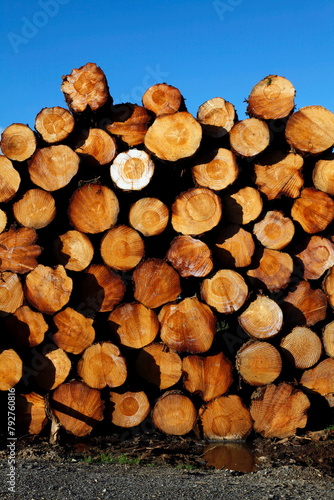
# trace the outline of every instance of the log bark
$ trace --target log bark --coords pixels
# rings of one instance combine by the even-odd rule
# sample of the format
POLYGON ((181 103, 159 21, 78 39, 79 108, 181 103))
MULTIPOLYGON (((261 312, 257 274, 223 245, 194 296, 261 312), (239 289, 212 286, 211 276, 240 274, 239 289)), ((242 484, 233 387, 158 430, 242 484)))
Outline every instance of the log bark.
POLYGON ((283 383, 277 386, 273 384, 258 389, 252 396, 252 402, 250 408, 250 413, 254 421, 254 430, 266 438, 276 437, 281 439, 295 435, 298 428, 305 428, 307 421, 307 412, 310 406, 309 398, 301 391, 296 389, 291 385, 287 383, 283 383))
POLYGON ((222 215, 221 199, 211 190, 207 188, 195 188, 182 193, 178 196, 172 206, 172 215, 171 222, 175 231, 185 235, 199 235, 208 231, 215 227, 220 222, 222 215))
POLYGON ((203 132, 206 135, 216 138, 222 137, 231 130, 237 118, 234 105, 220 97, 216 97, 206 101, 198 108, 197 119, 202 126, 203 132))
POLYGON ((109 325, 113 334, 121 345, 137 349, 139 349, 153 342, 158 334, 160 325, 157 317, 154 311, 139 303, 127 303, 116 308, 108 317, 109 325))
POLYGON ((21 228, 16 230, 11 227, 9 230, 0 234, 0 272, 7 271, 22 274, 26 274, 35 268, 38 264, 37 260, 43 249, 35 243, 37 239, 37 234, 35 230, 30 228, 21 228))
POLYGON ((32 156, 36 149, 36 138, 34 132, 26 125, 19 123, 10 124, 2 133, 1 138, 1 149, 4 155, 10 160, 22 162, 26 160, 32 156))
POLYGON ((281 330, 283 322, 283 314, 281 309, 278 304, 268 297, 259 294, 258 296, 240 315, 238 319, 239 323, 245 332, 251 337, 258 339, 265 339, 273 337, 281 330))
POLYGON ((79 311, 86 316, 93 315, 97 312, 109 312, 117 305, 121 302, 124 296, 126 288, 122 279, 108 267, 101 264, 93 264, 85 271, 85 275, 83 278, 81 289, 79 311))
POLYGON ((101 398, 100 391, 89 387, 85 384, 79 381, 72 381, 61 385, 54 391, 50 402, 52 410, 66 431, 78 437, 88 435, 98 423, 103 420, 103 416, 104 404, 101 398))
POLYGON ((282 351, 286 359, 297 369, 303 369, 310 368, 318 362, 322 353, 322 345, 321 340, 318 335, 308 328, 304 327, 295 327, 289 334, 282 338, 280 345, 282 351))
POLYGON ((328 357, 334 358, 334 323, 332 320, 331 322, 327 324, 324 328, 322 332, 322 340, 324 349, 328 357))
POLYGON ((80 354, 94 342, 95 336, 95 330, 93 326, 93 319, 87 318, 77 311, 69 307, 67 307, 53 316, 53 320, 56 330, 52 338, 56 345, 60 348, 69 353, 76 354, 74 355, 80 354))
POLYGON ((102 107, 110 98, 108 86, 104 72, 94 63, 87 63, 87 64, 77 69, 73 69, 71 74, 63 76, 62 79, 61 89, 64 94, 66 102, 71 110, 75 113, 79 113, 85 111, 87 108, 95 111, 102 107))
POLYGON ((137 266, 133 273, 134 291, 134 298, 149 308, 153 309, 172 301, 176 300, 181 292, 180 279, 178 273, 170 266, 162 260, 158 259, 148 259, 137 266))
POLYGON ((75 229, 84 233, 95 234, 105 231, 109 229, 116 224, 119 211, 119 203, 116 195, 112 190, 105 186, 89 183, 77 189, 73 194, 69 203, 68 213, 71 224, 75 229))
POLYGON ((0 155, 0 202, 3 203, 9 202, 16 194, 19 188, 21 182, 21 178, 19 172, 14 168, 12 163, 9 159, 2 155, 0 155))
POLYGON ((213 267, 213 263, 210 248, 203 242, 190 236, 184 235, 182 236, 177 236, 171 243, 166 258, 179 273, 183 277, 195 276, 196 277, 203 277, 210 273, 213 267))
POLYGON ((332 153, 323 158, 317 161, 314 168, 312 173, 312 177, 313 183, 315 188, 328 194, 334 196, 334 154, 332 153))
POLYGON ((166 434, 182 436, 189 433, 194 427, 197 415, 195 407, 191 400, 186 396, 177 392, 169 391, 161 396, 156 403, 153 409, 152 418, 154 425, 161 431, 166 434))
POLYGON ((111 422, 117 426, 125 428, 131 428, 140 425, 147 417, 150 411, 150 404, 146 394, 142 391, 133 392, 129 391, 119 393, 117 392, 109 392, 109 398, 111 405, 110 411, 109 413, 111 422))
POLYGON ((116 140, 105 131, 99 128, 91 128, 88 130, 81 134, 76 140, 74 144, 74 150, 85 162, 92 166, 101 166, 109 164, 116 156, 117 149, 116 140))
POLYGON ((226 267, 245 267, 250 266, 255 249, 254 241, 252 235, 241 227, 234 224, 228 224, 224 227, 219 229, 218 234, 216 234, 213 242, 214 248, 214 257, 221 266, 226 267))
POLYGON ((142 102, 144 107, 148 110, 152 112, 157 116, 165 114, 171 114, 179 111, 183 101, 183 99, 179 89, 165 83, 156 84, 147 89, 142 98, 142 102))
POLYGON ((270 134, 268 125, 263 121, 256 118, 247 118, 235 124, 230 132, 230 142, 231 148, 237 155, 250 158, 255 156, 264 151, 268 146, 270 142, 270 134))
POLYGON ((110 172, 111 178, 116 186, 121 189, 127 191, 140 190, 148 185, 153 175, 155 168, 154 164, 149 155, 144 151, 136 149, 131 149, 117 155, 110 167, 110 172))
POLYGON ((13 205, 13 212, 16 220, 23 226, 37 230, 48 226, 54 219, 56 215, 56 207, 54 199, 50 193, 40 189, 30 189, 17 201, 13 205))
POLYGON ((226 358, 222 352, 212 356, 205 356, 191 355, 184 358, 182 363, 183 383, 186 390, 193 394, 199 394, 204 401, 209 401, 226 393, 230 387, 233 381, 232 364, 230 360, 226 358))
POLYGON ((261 386, 269 384, 275 381, 280 375, 282 368, 282 359, 278 350, 272 345, 265 341, 251 340, 244 344, 239 350, 236 356, 236 367, 239 374, 246 383, 255 386, 261 386))
POLYGON ((286 139, 292 148, 303 153, 316 154, 320 153, 332 147, 334 143, 334 114, 322 106, 314 105, 303 107, 291 115, 286 125, 285 132, 286 139))
POLYGON ((298 199, 294 203, 291 210, 291 217, 300 224, 306 233, 313 234, 325 230, 334 218, 334 200, 327 194, 312 188, 305 188, 298 199))
POLYGON ((27 275, 24 287, 25 296, 29 303, 40 312, 47 314, 52 314, 63 308, 68 302, 70 298, 73 286, 73 280, 67 275, 64 267, 59 265, 54 269, 50 267, 39 264, 36 268, 27 275))
POLYGON ((46 416, 45 402, 43 397, 35 392, 33 392, 26 394, 20 394, 16 396, 16 418, 18 429, 21 434, 38 435, 42 432, 43 428, 47 425, 48 421, 47 414, 46 416))
POLYGON ((201 296, 204 301, 220 313, 229 314, 239 310, 244 304, 248 296, 248 287, 242 276, 233 270, 218 270, 212 277, 203 280, 201 287, 201 296))
POLYGON ((131 226, 145 236, 154 236, 162 233, 167 226, 169 219, 169 211, 167 206, 163 202, 156 198, 146 197, 138 200, 130 207, 129 216, 129 222, 131 226))
POLYGON ((211 153, 210 158, 202 158, 201 163, 197 163, 192 169, 192 174, 195 182, 200 186, 209 188, 215 191, 219 191, 227 187, 237 180, 239 170, 235 156, 230 150, 224 148, 220 148, 211 153))
POLYGON ((302 262, 304 271, 303 276, 305 280, 314 279, 318 279, 330 268, 334 265, 334 244, 326 238, 318 236, 312 236, 303 250, 296 255, 302 262))
POLYGON ((43 316, 40 312, 33 311, 29 306, 23 305, 16 310, 12 315, 7 317, 5 322, 6 328, 10 334, 11 337, 19 348, 33 347, 42 343, 44 339, 45 335, 49 328, 43 316))
POLYGON ((23 370, 23 364, 22 360, 16 352, 12 349, 3 349, 0 353, 0 391, 7 391, 15 386, 20 380, 22 376, 23 370))
POLYGON ((144 257, 145 249, 143 240, 137 231, 125 225, 119 225, 109 230, 102 238, 100 248, 100 253, 104 263, 114 269, 122 271, 128 271, 136 267, 143 258, 144 257))
POLYGON ((286 288, 290 281, 294 266, 292 258, 288 253, 264 248, 257 267, 247 271, 247 275, 253 280, 259 280, 261 284, 265 285, 270 292, 276 292, 285 288, 286 288))
POLYGON ((107 124, 106 127, 109 133, 120 137, 121 140, 130 147, 136 146, 143 143, 146 135, 151 118, 144 107, 133 104, 127 103, 114 106, 113 109, 113 116, 114 120, 112 124, 107 124))
POLYGON ((315 367, 305 371, 301 377, 300 384, 304 387, 310 390, 318 393, 326 398, 330 406, 334 406, 334 401, 333 397, 334 391, 334 358, 327 358, 319 362, 315 367))
POLYGON ((180 379, 182 375, 182 361, 179 355, 174 350, 167 348, 163 343, 152 343, 141 350, 138 355, 134 365, 136 371, 140 377, 153 384, 161 390, 170 388, 176 384, 180 379))
POLYGON ((24 295, 22 285, 20 279, 16 273, 8 272, 1 273, 0 286, 0 313, 15 313, 16 310, 23 305, 24 295))
POLYGON ((57 263, 63 265, 67 270, 79 272, 85 270, 90 264, 93 258, 94 252, 94 247, 87 235, 75 230, 70 230, 65 233, 57 237, 53 244, 53 250, 57 263))
POLYGON ((294 108, 295 89, 291 82, 285 78, 277 75, 269 75, 256 84, 252 89, 247 100, 248 104, 247 109, 247 113, 258 118, 267 120, 270 119, 279 119, 288 116, 294 108))
POLYGON ((225 440, 229 441, 244 440, 250 433, 253 426, 251 417, 249 411, 243 403, 240 397, 236 395, 231 395, 227 396, 220 396, 202 407, 199 412, 203 438, 211 440, 225 440))
POLYGON ((254 164, 255 180, 258 189, 267 196, 268 200, 278 199, 283 195, 292 198, 297 198, 300 194, 301 188, 303 187, 304 181, 301 171, 304 163, 302 156, 294 153, 284 153, 276 151, 267 155, 258 162, 254 164))
POLYGON ((185 352, 197 354, 207 352, 212 344, 214 338, 216 321, 215 317, 209 306, 201 302, 195 297, 189 297, 176 304, 170 304, 163 306, 158 316, 161 326, 160 336, 162 341, 170 348, 180 352, 185 352))
POLYGON ((193 156, 199 148, 202 137, 202 130, 200 125, 194 117, 190 113, 183 111, 176 113, 158 116, 148 130, 145 136, 144 143, 146 148, 154 155, 163 160, 174 162, 178 160, 193 156))
POLYGON ((37 369, 38 373, 34 377, 35 383, 40 387, 48 391, 53 390, 64 382, 68 376, 71 368, 71 362, 64 350, 57 348, 41 356, 40 360, 40 365, 37 369))
POLYGON ((297 286, 295 290, 288 293, 282 305, 282 307, 284 314, 284 322, 291 323, 300 326, 311 326, 326 318, 327 300, 325 293, 320 289, 312 289, 308 281, 301 281, 297 286))
POLYGON ((101 342, 89 346, 84 352, 77 365, 77 373, 88 386, 95 389, 102 389, 106 387, 116 388, 122 385, 125 381, 127 377, 127 369, 124 357, 122 356, 118 347, 110 342, 101 342))
POLYGON ((75 121, 73 116, 67 109, 57 106, 55 107, 47 107, 42 109, 37 115, 35 121, 35 128, 45 142, 52 144, 65 140, 73 132, 75 125, 75 121))
POLYGON ((225 216, 229 222, 240 225, 248 224, 250 222, 258 218, 263 208, 263 203, 259 192, 254 188, 247 186, 238 190, 232 190, 222 197, 225 216))
POLYGON ((274 250, 281 250, 287 246, 291 241, 295 233, 295 228, 293 222, 289 217, 285 217, 282 211, 274 210, 266 213, 265 217, 260 221, 254 225, 253 232, 261 244, 265 247, 274 250))

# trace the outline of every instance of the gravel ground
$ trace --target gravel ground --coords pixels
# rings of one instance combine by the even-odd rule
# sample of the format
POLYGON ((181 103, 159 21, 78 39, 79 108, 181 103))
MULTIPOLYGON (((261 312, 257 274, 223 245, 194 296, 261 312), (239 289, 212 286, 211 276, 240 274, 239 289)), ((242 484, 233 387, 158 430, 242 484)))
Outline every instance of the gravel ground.
POLYGON ((212 499, 240 499, 244 500, 289 499, 313 500, 326 499, 334 499, 334 478, 323 474, 314 467, 303 468, 292 465, 287 465, 262 469, 254 473, 245 474, 224 470, 182 470, 171 467, 159 467, 77 463, 53 463, 49 461, 18 461, 16 465, 16 494, 8 493, 8 462, 0 461, 0 499, 5 500, 65 500, 74 498, 78 500, 103 499, 128 500, 162 499, 166 500, 187 499, 195 500, 212 499))

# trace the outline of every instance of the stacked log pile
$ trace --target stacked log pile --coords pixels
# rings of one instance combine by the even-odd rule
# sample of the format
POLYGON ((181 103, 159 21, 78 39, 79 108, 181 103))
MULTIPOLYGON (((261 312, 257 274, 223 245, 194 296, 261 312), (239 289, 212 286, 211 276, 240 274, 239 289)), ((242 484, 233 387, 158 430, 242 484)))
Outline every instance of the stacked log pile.
POLYGON ((247 118, 239 121, 233 105, 218 96, 200 105, 196 119, 188 112, 181 91, 165 83, 153 85, 145 92, 141 104, 113 104, 104 72, 91 62, 63 77, 61 88, 69 108, 45 108, 36 115, 35 130, 17 122, 7 127, 1 135, 0 180, 0 306, 1 316, 0 391, 16 390, 17 421, 23 433, 39 434, 51 419, 53 431, 57 425, 79 437, 105 425, 106 431, 137 427, 148 419, 163 433, 183 436, 194 430, 201 439, 244 439, 253 431, 267 437, 287 437, 306 427, 310 414, 320 408, 330 415, 334 404, 334 152, 334 113, 318 105, 295 109, 295 88, 287 79, 272 74, 255 85, 248 96, 247 118))

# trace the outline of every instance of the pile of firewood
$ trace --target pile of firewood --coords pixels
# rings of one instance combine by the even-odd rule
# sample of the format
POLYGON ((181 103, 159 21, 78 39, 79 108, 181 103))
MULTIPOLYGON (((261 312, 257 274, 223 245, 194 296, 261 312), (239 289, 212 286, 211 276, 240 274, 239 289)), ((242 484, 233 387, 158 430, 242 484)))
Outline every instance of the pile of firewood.
POLYGON ((0 309, 1 313, 0 390, 16 392, 16 419, 22 433, 39 434, 49 421, 80 437, 103 425, 118 429, 137 427, 149 417, 156 428, 167 434, 184 435, 194 430, 203 439, 245 439, 253 430, 265 437, 287 437, 306 427, 313 404, 331 412, 334 405, 334 152, 334 113, 316 104, 295 111, 295 88, 285 77, 269 75, 254 86, 247 100, 247 119, 239 120, 233 105, 218 96, 200 105, 196 118, 186 110, 185 100, 178 89, 165 83, 153 85, 143 94, 142 104, 113 104, 104 72, 91 62, 63 77, 61 88, 69 108, 43 108, 36 116, 35 131, 20 122, 10 125, 2 132, 0 164, 0 309))

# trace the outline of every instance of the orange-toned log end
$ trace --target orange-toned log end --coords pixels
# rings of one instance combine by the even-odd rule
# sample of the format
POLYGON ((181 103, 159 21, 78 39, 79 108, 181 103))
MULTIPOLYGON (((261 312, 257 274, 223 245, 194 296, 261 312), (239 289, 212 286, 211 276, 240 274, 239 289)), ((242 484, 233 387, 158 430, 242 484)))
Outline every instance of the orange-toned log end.
POLYGON ((126 286, 121 278, 107 266, 100 264, 92 264, 85 272, 81 286, 81 293, 80 312, 85 315, 88 316, 97 312, 108 312, 121 302, 125 294, 126 286))
POLYGON ((43 317, 42 313, 34 311, 27 305, 23 305, 17 309, 14 313, 6 318, 5 323, 7 329, 17 346, 21 348, 29 347, 33 347, 40 344, 44 339, 45 334, 49 327, 43 317))
POLYGON ((235 189, 227 193, 223 198, 223 202, 224 214, 229 222, 240 225, 247 224, 257 218, 260 214, 263 207, 263 203, 259 191, 251 187, 247 186, 238 190, 235 189))
POLYGON ((75 229, 84 233, 96 234, 109 229, 116 224, 119 211, 119 202, 114 192, 106 186, 95 184, 87 184, 74 191, 69 203, 68 213, 71 224, 75 229))
POLYGON ((60 310, 63 306, 67 304, 72 293, 73 283, 72 279, 67 275, 64 267, 60 265, 56 266, 54 269, 40 264, 32 271, 27 275, 24 288, 25 296, 31 305, 41 312, 47 314, 52 314, 60 310))
POLYGON ((139 349, 153 342, 157 335, 160 327, 158 319, 154 311, 139 303, 128 303, 118 307, 111 312, 108 318, 109 323, 112 333, 116 337, 120 344, 132 348, 139 349))
POLYGON ((320 289, 312 289, 308 281, 301 281, 297 286, 295 290, 288 293, 282 305, 282 307, 284 314, 284 320, 286 323, 290 323, 301 326, 311 326, 326 318, 327 300, 325 293, 320 289))
POLYGON ((227 187, 237 179, 239 171, 235 156, 229 149, 219 148, 207 157, 202 158, 192 169, 192 174, 195 182, 200 186, 209 188, 215 191, 219 191, 227 187))
POLYGON ((68 432, 78 437, 88 435, 98 423, 104 419, 104 404, 101 398, 100 391, 89 387, 85 384, 79 381, 72 381, 68 383, 60 385, 54 392, 50 401, 50 405, 55 415, 59 420, 63 428, 68 432))
POLYGON ((145 392, 141 391, 133 392, 128 391, 120 393, 114 392, 109 392, 110 406, 110 420, 114 425, 125 428, 131 428, 140 425, 148 415, 150 411, 150 404, 145 392))
POLYGON ((180 278, 176 270, 173 269, 170 265, 159 259, 148 259, 137 266, 133 273, 133 278, 135 289, 134 294, 134 298, 146 306, 153 309, 172 301, 176 300, 181 292, 180 278))
POLYGON ((313 183, 316 189, 327 193, 333 196, 334 194, 334 153, 331 153, 316 162, 316 163, 312 173, 312 177, 313 183))
POLYGON ((124 357, 122 356, 118 347, 110 342, 101 342, 92 345, 85 350, 77 365, 77 370, 78 374, 87 385, 96 389, 102 389, 107 386, 113 388, 121 386, 125 382, 127 375, 127 369, 124 357))
POLYGON ((287 117, 294 107, 295 88, 290 81, 283 77, 275 75, 269 75, 256 84, 251 91, 247 101, 248 102, 247 113, 261 119, 277 119, 287 117))
POLYGON ((271 383, 279 377, 282 369, 282 362, 281 355, 275 347, 267 342, 254 340, 251 340, 243 345, 239 350, 236 357, 236 366, 239 374, 246 383, 255 386, 263 386, 271 383))
POLYGON ((14 168, 12 163, 9 159, 2 155, 0 155, 0 202, 3 203, 10 201, 16 194, 19 188, 21 182, 21 178, 19 172, 14 168))
POLYGON ((16 418, 18 429, 21 434, 25 434, 36 435, 40 434, 44 427, 46 426, 48 419, 46 414, 45 401, 43 397, 35 392, 33 392, 26 394, 20 394, 16 396, 16 418))
POLYGON ((140 190, 148 185, 154 173, 155 166, 149 155, 144 151, 136 149, 131 149, 117 155, 110 167, 110 172, 111 178, 116 186, 121 189, 127 191, 140 190))
POLYGON ((110 98, 108 86, 104 72, 94 63, 87 63, 87 64, 77 69, 73 69, 71 74, 63 76, 62 79, 61 89, 65 97, 66 102, 72 111, 76 113, 82 112, 89 108, 93 111, 95 111, 102 107, 110 98))
POLYGON ((329 304, 333 309, 334 307, 334 267, 332 267, 328 272, 325 277, 323 281, 322 287, 326 295, 329 304))
POLYGON ((76 140, 74 144, 75 152, 91 166, 97 166, 109 164, 115 157, 117 149, 116 140, 103 130, 99 128, 90 128, 89 130, 82 133, 76 140))
POLYGON ((298 222, 307 233, 312 234, 322 231, 331 223, 334 218, 334 200, 327 194, 313 188, 306 188, 302 191, 301 195, 294 203, 291 210, 291 215, 294 220, 298 222))
POLYGON ((305 248, 296 255, 302 263, 304 272, 303 275, 304 279, 318 279, 330 268, 334 265, 334 244, 326 238, 318 236, 311 236, 308 240, 305 248))
POLYGON ((203 438, 210 440, 229 440, 233 441, 246 439, 252 430, 253 424, 249 411, 243 403, 240 397, 236 395, 231 395, 227 396, 220 396, 202 407, 199 412, 202 430, 203 438))
POLYGON ((333 146, 334 142, 334 113, 323 107, 317 105, 303 107, 291 115, 286 125, 285 134, 287 142, 296 150, 304 153, 317 154, 322 152, 333 146))
POLYGON ((256 267, 247 271, 247 276, 251 277, 251 281, 255 281, 259 280, 261 284, 265 285, 270 292, 276 292, 286 287, 289 283, 293 270, 294 265, 292 257, 288 253, 264 248, 260 259, 256 267))
POLYGON ((15 313, 16 310, 23 305, 24 295, 22 285, 20 279, 16 273, 6 272, 1 273, 0 288, 0 312, 9 313, 15 313))
POLYGON ((101 241, 100 252, 102 258, 105 264, 117 270, 126 271, 130 270, 137 266, 144 256, 145 250, 144 243, 138 232, 132 228, 125 225, 120 225, 111 229, 106 233, 101 241))
POLYGON ((75 354, 79 354, 81 353, 94 342, 95 336, 95 330, 93 326, 93 319, 87 318, 82 314, 75 310, 69 307, 67 307, 53 316, 53 321, 55 325, 56 329, 52 339, 58 347, 69 353, 75 354))
POLYGON ((334 358, 334 321, 332 321, 325 326, 322 333, 322 338, 324 349, 327 355, 331 357, 332 358, 334 358))
POLYGON ((75 230, 70 230, 63 234, 58 236, 54 242, 53 247, 54 255, 58 264, 63 265, 67 270, 79 272, 87 268, 91 262, 94 254, 94 248, 90 240, 87 235, 75 230))
POLYGON ((180 108, 182 104, 183 100, 181 93, 177 88, 172 86, 165 83, 156 84, 147 89, 142 98, 142 102, 144 107, 148 110, 152 112, 157 116, 165 114, 171 114, 177 112, 180 108))
POLYGON ((73 132, 75 124, 74 116, 66 109, 58 106, 54 107, 46 107, 41 110, 36 117, 35 122, 35 128, 46 143, 56 143, 64 140, 73 132))
POLYGON ((216 138, 222 137, 232 129, 236 119, 236 114, 234 105, 220 97, 216 97, 205 102, 198 108, 197 119, 202 126, 203 132, 206 135, 216 138))
POLYGON ((269 438, 273 437, 282 438, 293 436, 296 432, 298 428, 305 428, 307 421, 307 412, 310 406, 310 402, 306 395, 301 391, 296 389, 291 385, 287 383, 283 383, 277 386, 273 384, 259 388, 252 394, 252 402, 250 408, 250 412, 254 422, 254 430, 265 438, 269 438))
POLYGON ((71 367, 71 362, 64 350, 58 348, 50 351, 41 357, 41 367, 34 376, 34 380, 38 386, 48 391, 55 389, 57 387, 64 382, 69 374, 71 367))
POLYGON ((224 227, 219 229, 213 240, 213 251, 215 260, 223 267, 245 267, 250 266, 255 249, 255 246, 252 234, 235 224, 228 224, 224 227))
POLYGON ((182 363, 183 383, 186 390, 191 393, 199 393, 201 397, 204 401, 209 401, 227 392, 233 381, 232 364, 225 356, 222 352, 212 356, 205 356, 191 355, 184 358, 182 363))
POLYGON ((214 337, 216 329, 216 319, 210 307, 200 301, 195 297, 189 297, 176 304, 170 304, 163 306, 158 316, 161 326, 161 340, 169 347, 179 352, 187 352, 196 354, 206 352, 211 347, 214 337))
POLYGON ((271 299, 260 294, 241 314, 238 319, 240 324, 244 331, 248 333, 249 336, 258 339, 264 339, 273 337, 281 330, 283 323, 283 314, 281 309, 277 303, 271 299))
POLYGON ((183 277, 195 276, 196 277, 203 277, 210 273, 213 267, 213 265, 210 248, 203 242, 190 236, 185 235, 176 237, 171 243, 166 258, 179 273, 183 277))
POLYGON ((29 228, 38 229, 44 228, 52 222, 56 215, 56 207, 54 199, 50 193, 41 189, 31 189, 26 191, 22 198, 13 204, 13 211, 15 218, 21 225, 29 228))
POLYGON ((169 211, 167 206, 163 202, 156 198, 150 197, 146 197, 138 199, 131 207, 129 213, 129 222, 132 227, 137 230, 146 237, 153 236, 160 234, 164 231, 167 226, 169 218, 169 211))
POLYGON ((240 309, 245 302, 248 296, 248 287, 242 276, 233 270, 224 270, 226 269, 218 271, 210 278, 203 280, 201 288, 201 297, 206 303, 221 313, 228 314, 232 313, 240 309))
POLYGON ((23 372, 23 364, 22 360, 18 354, 12 349, 5 349, 0 352, 0 391, 7 391, 13 388, 20 380, 22 376, 23 372))
POLYGON ((172 206, 172 225, 175 231, 187 235, 199 235, 208 231, 217 226, 221 219, 222 215, 222 206, 220 198, 211 190, 207 188, 195 188, 182 193, 178 196, 172 206))
POLYGON ((307 327, 295 327, 292 331, 281 340, 280 344, 281 350, 286 359, 296 368, 301 369, 310 368, 318 362, 322 353, 322 344, 319 336, 307 327))
POLYGON ((153 422, 156 427, 165 434, 182 436, 189 433, 193 429, 197 417, 197 413, 194 405, 188 397, 178 392, 169 391, 161 396, 153 408, 152 417, 153 422))
POLYGON ((0 210, 0 233, 2 233, 5 229, 7 225, 7 215, 5 211, 1 209, 0 210))
POLYGON ((148 129, 148 125, 151 118, 144 107, 129 103, 124 104, 120 104, 113 107, 113 116, 114 120, 112 124, 105 125, 109 133, 120 137, 120 139, 130 147, 136 146, 143 143, 148 129))
POLYGON ((235 124, 230 132, 230 144, 233 151, 238 155, 245 157, 253 157, 264 151, 268 147, 270 140, 270 133, 268 125, 263 121, 256 118, 247 118, 235 124))
POLYGON ((35 230, 30 228, 22 228, 16 229, 10 228, 9 230, 0 234, 0 272, 7 271, 22 274, 26 274, 35 268, 38 264, 37 260, 43 249, 35 243, 37 239, 37 234, 35 230))
POLYGON ((266 195, 269 200, 280 198, 283 195, 292 198, 297 198, 304 183, 303 177, 301 171, 304 161, 301 155, 293 153, 283 153, 276 151, 267 155, 254 165, 255 175, 255 181, 258 189, 266 195))
POLYGON ((36 138, 34 132, 26 125, 19 123, 14 123, 6 128, 2 133, 0 145, 2 152, 5 156, 11 160, 23 162, 32 156, 36 149, 36 138))
POLYGON ((180 380, 182 373, 182 362, 180 357, 174 350, 167 348, 163 343, 153 343, 143 348, 139 353, 134 365, 136 371, 140 377, 153 384, 161 390, 169 388, 175 385, 180 380))
POLYGON ((318 393, 326 398, 330 406, 334 406, 334 358, 326 358, 315 366, 315 367, 305 371, 302 376, 300 380, 300 384, 304 387, 310 390, 318 393))
POLYGON ((295 228, 291 218, 285 217, 283 213, 277 210, 273 210, 266 213, 265 217, 259 222, 254 225, 253 232, 262 245, 267 248, 274 250, 280 250, 286 247, 291 241, 295 233, 295 228))
POLYGON ((157 117, 146 133, 144 142, 147 149, 160 159, 174 162, 181 159, 193 156, 199 148, 202 137, 202 128, 196 119, 189 112, 183 111, 175 113, 164 115, 157 117))
POLYGON ((49 192, 55 191, 62 188, 67 185, 77 173, 79 168, 79 156, 69 147, 65 145, 55 145, 37 150, 29 162, 28 168, 31 181, 36 185, 49 192))

